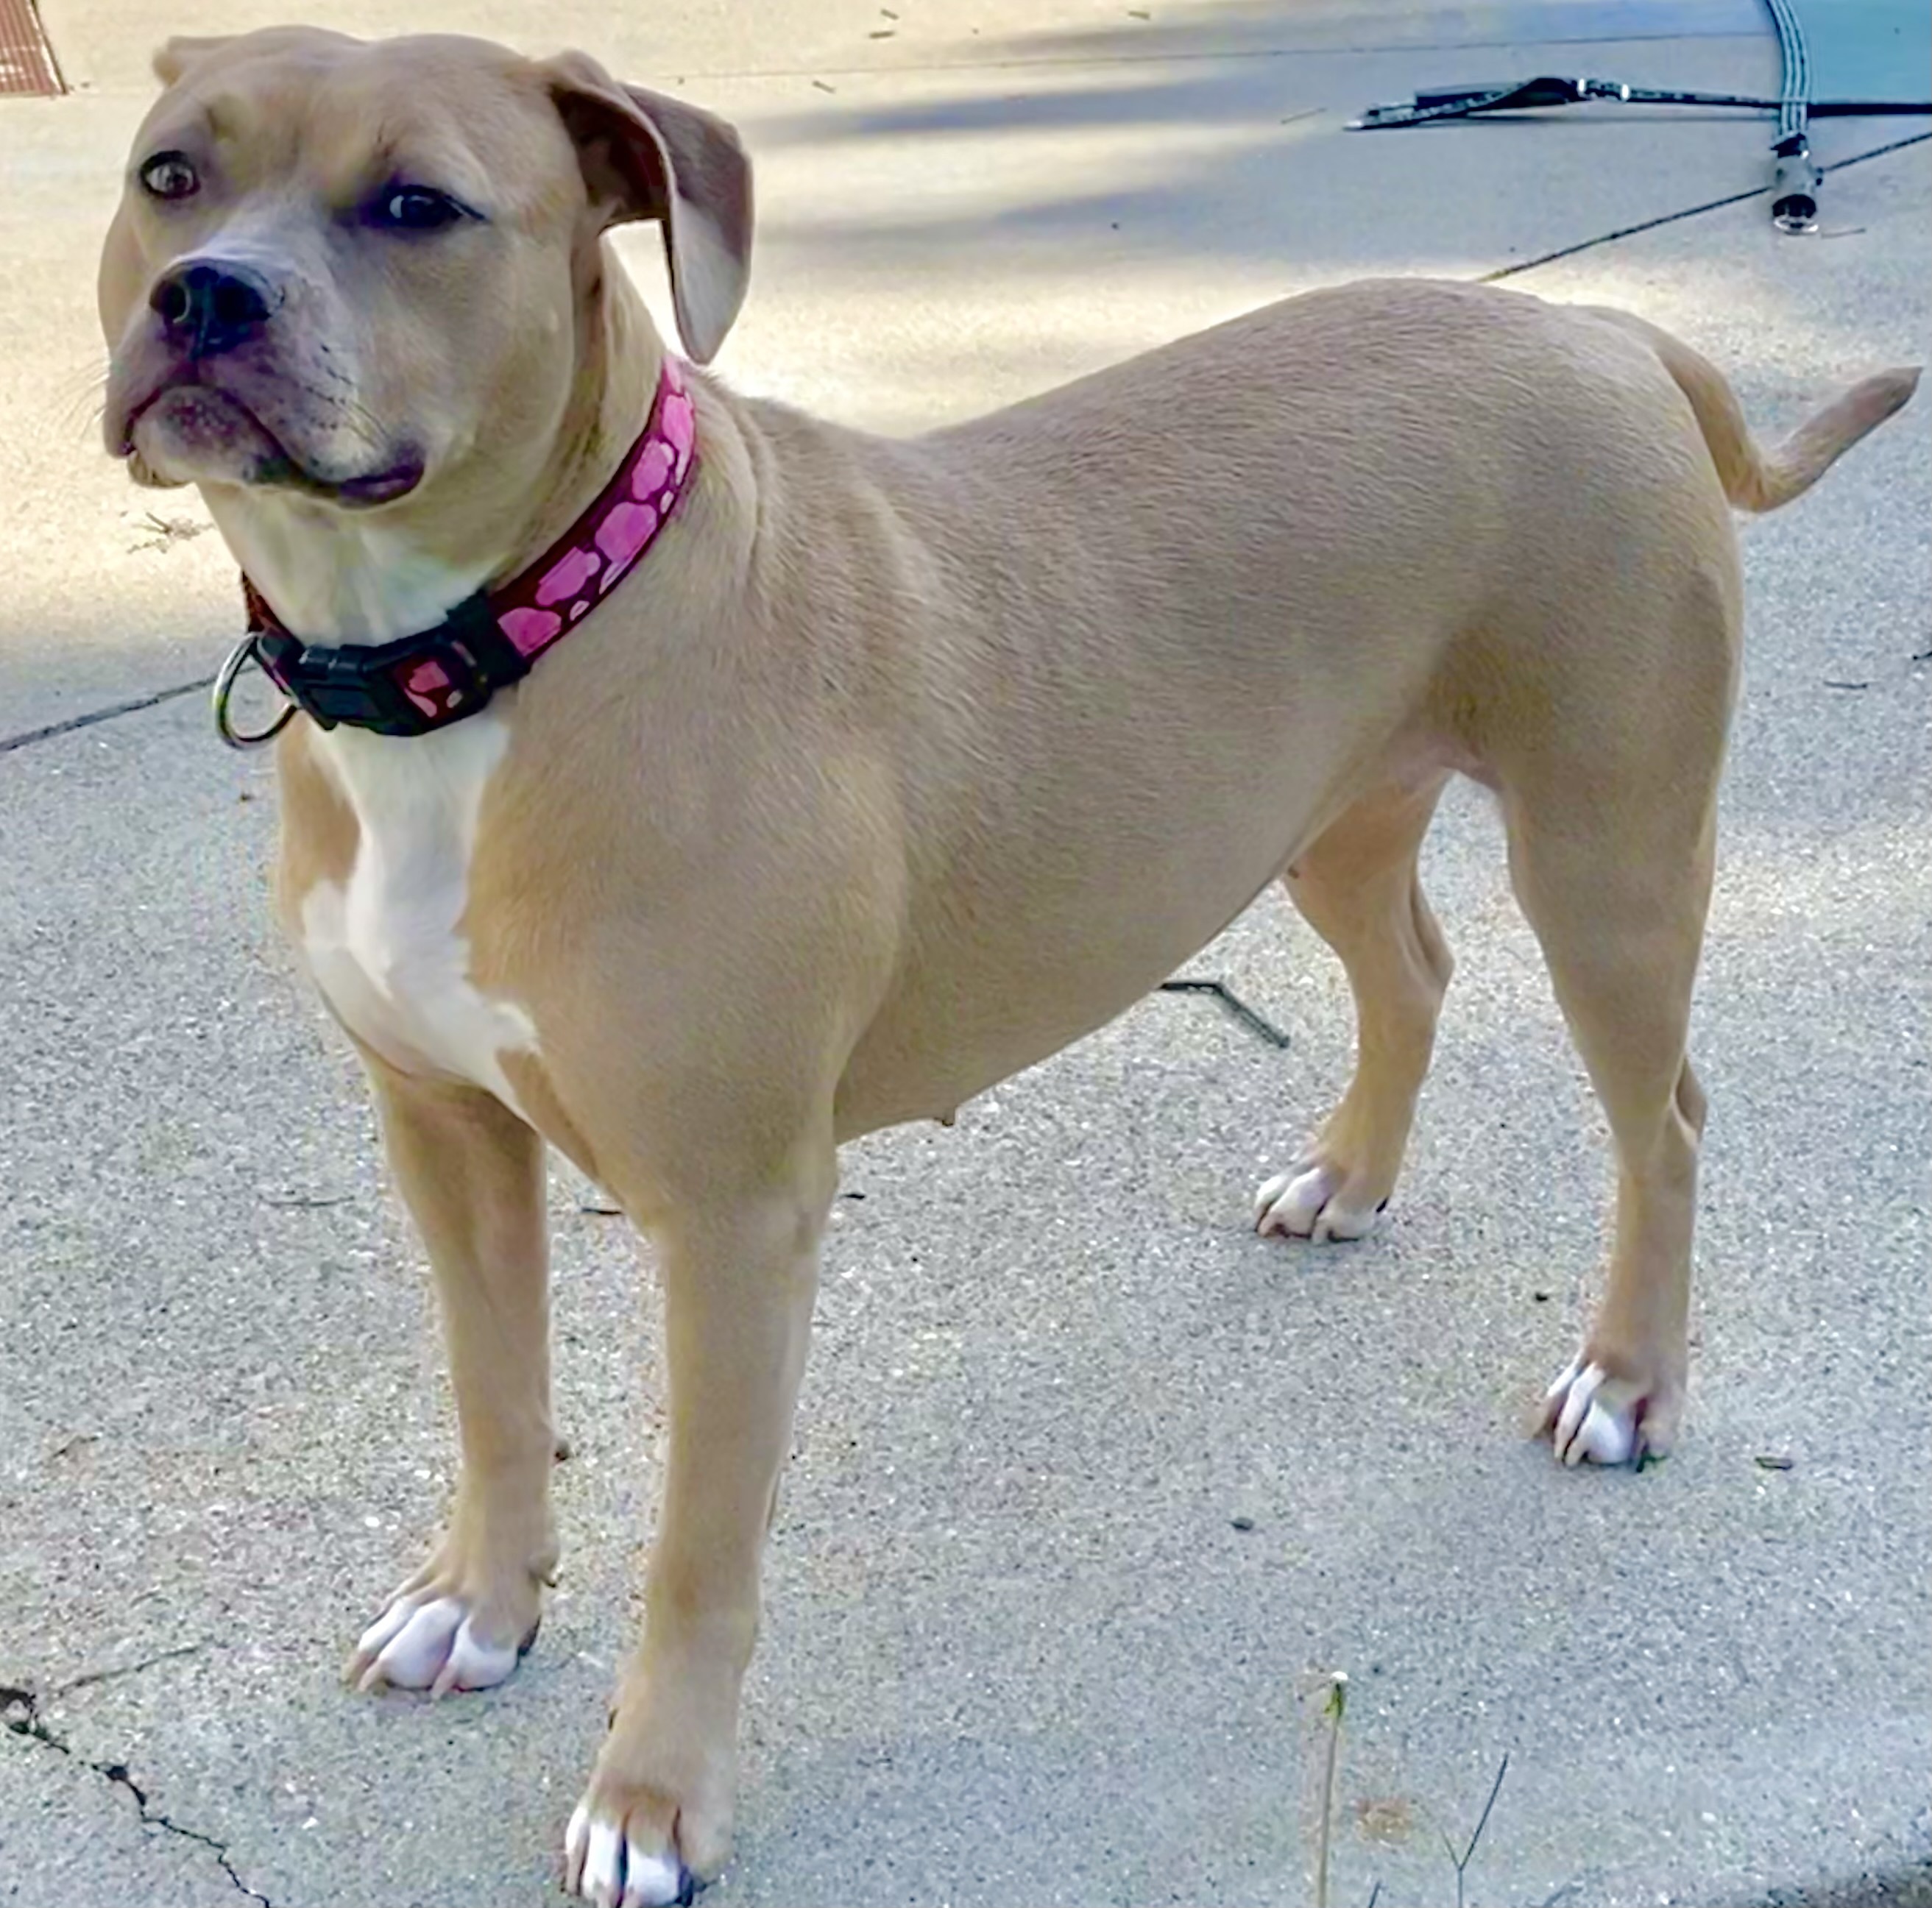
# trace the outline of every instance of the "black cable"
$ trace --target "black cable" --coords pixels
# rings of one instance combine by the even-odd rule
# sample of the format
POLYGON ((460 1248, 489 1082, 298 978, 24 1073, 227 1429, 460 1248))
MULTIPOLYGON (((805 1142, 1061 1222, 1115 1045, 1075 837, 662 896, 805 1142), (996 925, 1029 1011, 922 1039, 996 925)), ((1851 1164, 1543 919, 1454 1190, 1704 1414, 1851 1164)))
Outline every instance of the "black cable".
POLYGON ((1792 0, 1764 0, 1779 45, 1780 88, 1777 99, 1630 86, 1613 80, 1544 76, 1512 85, 1445 86, 1420 91, 1408 103, 1370 106, 1348 130, 1378 130, 1465 118, 1493 113, 1597 102, 1772 112, 1778 115, 1771 214, 1779 229, 1790 232, 1814 231, 1817 220, 1816 194, 1822 173, 1808 149, 1809 121, 1815 118, 1932 114, 1932 100, 1811 100, 1812 69, 1802 26, 1792 0))
MULTIPOLYGON (((1638 87, 1609 80, 1545 76, 1508 86, 1448 86, 1422 90, 1409 104, 1371 106, 1348 130, 1373 130, 1472 116, 1500 111, 1531 109, 1587 102, 1676 106, 1778 112, 1782 120, 1790 103, 1783 98, 1638 87)), ((1810 118, 1932 115, 1932 101, 1851 100, 1810 103, 1804 109, 1810 118)))

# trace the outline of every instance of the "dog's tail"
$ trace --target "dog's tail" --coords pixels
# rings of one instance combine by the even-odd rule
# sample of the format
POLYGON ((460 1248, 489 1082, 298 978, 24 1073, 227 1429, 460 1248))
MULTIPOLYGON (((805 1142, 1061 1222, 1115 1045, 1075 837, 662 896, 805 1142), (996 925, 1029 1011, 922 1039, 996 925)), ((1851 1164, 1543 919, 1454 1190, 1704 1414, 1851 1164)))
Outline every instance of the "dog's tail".
POLYGON ((1881 371, 1858 382, 1808 419, 1767 455, 1754 440, 1734 394, 1721 374, 1702 356, 1668 332, 1630 313, 1606 307, 1590 307, 1593 313, 1639 334, 1647 342, 1690 403, 1729 501, 1738 508, 1757 514, 1774 510, 1807 490, 1843 454, 1910 400, 1920 379, 1918 367, 1903 367, 1881 371))

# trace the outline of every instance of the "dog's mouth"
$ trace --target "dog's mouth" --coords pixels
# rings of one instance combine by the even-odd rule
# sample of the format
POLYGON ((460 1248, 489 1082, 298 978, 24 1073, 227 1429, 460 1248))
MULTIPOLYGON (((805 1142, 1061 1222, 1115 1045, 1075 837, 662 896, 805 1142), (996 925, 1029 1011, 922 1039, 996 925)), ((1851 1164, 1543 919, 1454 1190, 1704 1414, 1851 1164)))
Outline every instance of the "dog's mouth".
POLYGON ((368 509, 399 501, 422 481, 425 465, 420 453, 409 447, 371 470, 336 477, 326 475, 292 453, 284 441, 247 402, 231 391, 189 376, 164 384, 130 412, 119 435, 116 452, 162 483, 215 481, 290 490, 352 509, 368 509))

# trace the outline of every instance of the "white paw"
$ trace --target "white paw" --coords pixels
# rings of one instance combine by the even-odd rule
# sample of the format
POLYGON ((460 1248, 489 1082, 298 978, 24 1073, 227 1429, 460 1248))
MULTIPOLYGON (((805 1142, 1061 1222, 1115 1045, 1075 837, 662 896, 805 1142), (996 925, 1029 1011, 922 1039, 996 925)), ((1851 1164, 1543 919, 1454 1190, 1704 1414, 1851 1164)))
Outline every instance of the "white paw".
POLYGON ((1361 1239, 1373 1230, 1380 1215, 1381 1207, 1351 1208, 1337 1198, 1347 1176, 1339 1166, 1304 1159, 1262 1185, 1256 1200, 1256 1228, 1261 1235, 1281 1234, 1322 1243, 1361 1239))
POLYGON ((565 1891, 603 1908, 665 1908, 665 1905, 690 1900, 692 1880, 676 1855, 645 1847, 618 1825, 591 1814, 587 1802, 578 1804, 566 1832, 565 1891))
POLYGON ((1571 1361, 1546 1394, 1543 1420, 1558 1459, 1569 1466, 1587 1461, 1601 1465, 1619 1465, 1630 1461, 1640 1449, 1641 1397, 1636 1385, 1612 1377, 1598 1364, 1584 1365, 1580 1358, 1571 1361))
POLYGON ((399 1593, 358 1640, 348 1672, 360 1690, 373 1691, 386 1686, 427 1690, 435 1697, 452 1691, 476 1691, 502 1682, 514 1671, 522 1653, 522 1645, 492 1645, 478 1635, 469 1602, 463 1598, 399 1593))

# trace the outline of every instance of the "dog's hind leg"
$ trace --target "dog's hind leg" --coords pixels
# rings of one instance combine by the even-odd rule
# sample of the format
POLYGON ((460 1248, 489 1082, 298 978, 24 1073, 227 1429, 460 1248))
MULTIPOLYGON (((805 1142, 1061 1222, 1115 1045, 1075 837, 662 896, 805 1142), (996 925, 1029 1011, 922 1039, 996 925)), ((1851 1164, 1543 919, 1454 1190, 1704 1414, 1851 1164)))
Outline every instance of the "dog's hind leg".
POLYGON ((1358 1031, 1357 1068, 1342 1100, 1287 1170, 1265 1182, 1256 1196, 1257 1230, 1321 1241, 1357 1239, 1370 1230, 1391 1194, 1402 1161, 1453 962, 1420 885, 1416 863, 1446 775, 1417 786, 1387 784, 1358 800, 1328 827, 1284 874, 1285 886, 1303 915, 1342 959, 1355 1001, 1358 1031))
POLYGON ((1618 1170, 1614 1237, 1604 1298, 1576 1358, 1549 1391, 1543 1421, 1564 1462, 1619 1463, 1666 1451, 1679 1424, 1687 1384, 1688 1318, 1696 1187, 1706 1101, 1686 1056, 1688 1027, 1713 875, 1718 789, 1735 655, 1735 590, 1705 581, 1691 587, 1676 615, 1654 629, 1651 657, 1625 651, 1620 681, 1584 668, 1565 684, 1541 735, 1526 726, 1497 753, 1512 878, 1517 897, 1540 943, 1557 998, 1611 1127, 1618 1170))
POLYGON ((462 1464, 447 1527, 429 1556, 360 1639, 348 1664, 349 1676, 363 1683, 443 1691, 487 1688, 507 1678, 533 1636, 558 1556, 549 1500, 556 1442, 550 1416, 545 1181, 542 1140, 487 1092, 401 1074, 366 1053, 392 1168, 428 1247, 435 1278, 458 1414, 462 1464))

